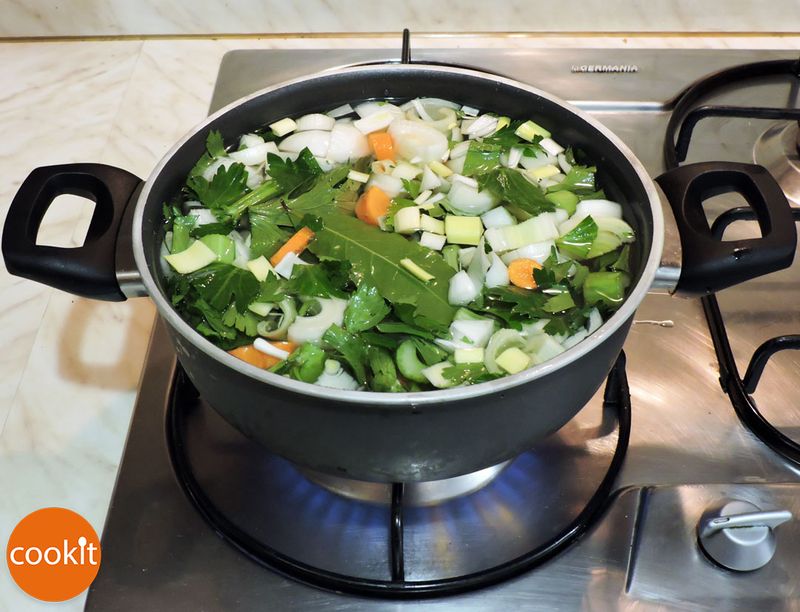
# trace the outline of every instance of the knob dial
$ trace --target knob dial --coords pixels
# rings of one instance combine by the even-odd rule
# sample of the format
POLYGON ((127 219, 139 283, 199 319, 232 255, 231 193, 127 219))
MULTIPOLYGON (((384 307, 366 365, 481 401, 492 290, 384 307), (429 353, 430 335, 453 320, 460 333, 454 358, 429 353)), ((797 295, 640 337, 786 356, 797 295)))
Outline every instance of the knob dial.
POLYGON ((773 558, 776 548, 774 528, 792 518, 791 512, 784 510, 764 511, 752 503, 740 500, 726 500, 707 509, 698 525, 698 536, 700 547, 711 560, 728 569, 739 571, 753 571, 766 565, 773 558))

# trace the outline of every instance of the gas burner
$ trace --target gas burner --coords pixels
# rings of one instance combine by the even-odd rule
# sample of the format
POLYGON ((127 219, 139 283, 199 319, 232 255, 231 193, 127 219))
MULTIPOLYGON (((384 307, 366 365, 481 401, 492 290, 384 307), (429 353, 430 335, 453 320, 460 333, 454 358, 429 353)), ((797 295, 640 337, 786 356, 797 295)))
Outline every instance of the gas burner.
MULTIPOLYGON (((491 483, 512 461, 507 461, 469 474, 435 481, 407 483, 404 486, 404 503, 409 506, 426 506, 435 505, 462 496, 476 492, 491 483)), ((391 484, 360 481, 339 477, 309 469, 301 468, 301 472, 310 481, 334 493, 346 498, 374 503, 390 504, 392 500, 392 488, 391 484)))
POLYGON ((504 581, 537 566, 572 544, 598 520, 606 509, 629 442, 631 403, 622 353, 608 377, 597 427, 584 428, 569 424, 516 459, 459 477, 425 483, 361 483, 308 471, 274 455, 229 426, 201 397, 178 365, 171 385, 166 418, 168 447, 174 473, 185 494, 215 533, 251 560, 294 580, 338 592, 384 597, 403 598, 460 593, 504 581), (447 554, 436 558, 430 546, 447 546, 447 554), (598 445, 611 451, 598 454, 589 449, 598 445))
POLYGON ((765 131, 754 144, 753 157, 755 162, 765 167, 781 186, 787 198, 793 205, 800 206, 800 127, 796 121, 776 123, 765 131))

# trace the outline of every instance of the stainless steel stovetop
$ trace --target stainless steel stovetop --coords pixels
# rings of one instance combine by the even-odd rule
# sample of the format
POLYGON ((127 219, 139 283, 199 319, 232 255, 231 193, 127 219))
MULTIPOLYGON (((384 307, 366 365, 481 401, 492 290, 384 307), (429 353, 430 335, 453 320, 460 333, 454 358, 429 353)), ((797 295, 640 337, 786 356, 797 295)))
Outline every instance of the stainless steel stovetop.
MULTIPOLYGON (((87 610, 232 610, 271 609, 460 610, 683 609, 800 610, 800 472, 742 427, 719 383, 717 362, 700 303, 655 295, 645 299, 625 347, 632 406, 632 432, 628 453, 616 484, 617 492, 601 521, 575 545, 537 569, 493 587, 450 597, 409 601, 387 601, 338 594, 299 584, 257 565, 219 538, 185 497, 171 469, 165 439, 165 411, 176 361, 160 324, 155 329, 128 440, 103 539, 103 567, 89 594, 87 610), (695 529, 702 512, 715 500, 738 497, 766 509, 790 509, 797 519, 777 528, 777 555, 765 568, 747 574, 725 570, 709 562, 697 547, 695 529)), ((500 73, 550 91, 593 113, 630 146, 654 176, 662 171, 662 142, 671 104, 686 86, 705 74, 732 65, 768 59, 785 59, 787 54, 749 51, 441 49, 413 51, 414 59, 454 63, 500 73), (581 65, 635 65, 638 70, 622 73, 580 72, 581 65)), ((755 347, 771 336, 800 332, 800 262, 792 268, 718 294, 738 366, 743 372, 755 347)), ((438 530, 412 532, 408 555, 461 567, 471 555, 481 556, 486 541, 472 536, 479 530, 510 550, 525 538, 508 506, 493 499, 499 489, 478 492, 470 511, 436 518, 438 530)), ((397 59, 385 50, 254 51, 229 52, 223 60, 211 106, 212 110, 261 87, 318 70, 360 62, 397 59)), ((596 482, 593 465, 607 465, 616 445, 617 429, 602 426, 601 393, 539 455, 549 462, 566 449, 578 458, 554 479, 539 469, 541 482, 514 481, 513 486, 540 491, 542 527, 553 507, 570 503, 558 497, 558 488, 596 482)), ((365 507, 345 517, 333 516, 335 508, 315 506, 295 520, 306 528, 278 535, 290 545, 328 546, 313 535, 325 521, 338 521, 342 528, 341 547, 313 551, 316 557, 358 564, 359 554, 373 560, 379 539, 365 507)), ((754 396, 763 413, 788 435, 800 434, 800 407, 795 390, 800 357, 787 350, 771 360, 754 396)), ((752 160, 752 145, 772 122, 742 119, 708 119, 697 127, 688 160, 752 160)), ((212 436, 194 452, 219 484, 217 493, 238 507, 277 489, 242 471, 235 445, 212 436)), ((792 103, 790 86, 766 83, 723 93, 714 101, 783 106, 792 103)), ((754 231, 751 222, 732 225, 730 233, 747 235, 754 231)), ((707 203, 712 214, 732 202, 720 196, 707 203)), ((260 500, 270 518, 283 499, 260 500)), ((221 427, 204 417, 211 433, 221 427)))

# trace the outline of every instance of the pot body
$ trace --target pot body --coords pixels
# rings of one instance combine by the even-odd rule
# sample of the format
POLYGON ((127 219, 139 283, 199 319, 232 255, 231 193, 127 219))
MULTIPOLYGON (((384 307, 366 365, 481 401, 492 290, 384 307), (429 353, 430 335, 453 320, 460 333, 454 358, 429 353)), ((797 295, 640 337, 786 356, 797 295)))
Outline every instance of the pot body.
POLYGON ((376 482, 410 482, 436 480, 460 475, 494 465, 523 453, 544 437, 560 429, 587 403, 605 380, 621 349, 631 324, 631 319, 568 367, 554 370, 541 378, 503 390, 449 402, 384 406, 377 404, 355 404, 337 399, 335 389, 325 398, 303 396, 293 391, 268 386, 187 345, 173 327, 168 328, 181 364, 201 394, 224 418, 238 429, 270 450, 299 465, 343 477, 376 482))
POLYGON ((481 73, 438 67, 394 65, 324 73, 265 91, 218 112, 167 156, 141 193, 133 226, 134 246, 140 271, 163 316, 183 367, 204 398, 226 419, 246 435, 293 462, 323 472, 367 481, 400 482, 435 480, 464 474, 513 458, 568 422, 602 385, 623 344, 636 307, 649 287, 660 255, 663 234, 660 203, 651 180, 633 155, 598 123, 561 101, 519 84, 481 73), (411 394, 355 393, 366 400, 354 402, 352 393, 316 388, 312 397, 304 384, 260 372, 254 377, 249 366, 221 354, 182 321, 165 301, 157 261, 160 244, 158 226, 162 202, 179 189, 195 160, 201 155, 208 129, 219 129, 227 141, 262 124, 287 116, 320 111, 350 102, 373 98, 408 99, 419 96, 446 98, 513 117, 530 117, 552 130, 562 144, 577 147, 596 165, 608 198, 625 203, 625 216, 638 233, 633 252, 634 286, 625 307, 590 338, 553 361, 518 375, 471 388, 469 394, 457 389, 411 394))
MULTIPOLYGON (((519 454, 569 421, 602 385, 623 344, 636 309, 653 282, 661 256, 664 228, 660 198, 650 177, 624 144, 594 119, 541 90, 492 75, 457 68, 419 65, 387 65, 352 68, 322 73, 269 88, 222 109, 192 131, 167 154, 143 185, 126 171, 95 164, 44 167, 35 170, 22 185, 7 215, 3 233, 3 252, 9 271, 80 295, 111 300, 133 296, 131 274, 139 272, 142 292, 150 295, 166 325, 182 366, 205 399, 239 431, 293 462, 321 472, 368 481, 397 482, 436 480, 464 474, 496 464, 519 454), (162 207, 183 185, 188 172, 203 153, 208 130, 219 130, 229 144, 241 134, 288 116, 297 116, 367 99, 408 99, 416 97, 439 97, 513 117, 530 118, 552 131, 561 144, 579 149, 598 170, 598 176, 608 198, 622 203, 626 221, 635 229, 637 238, 631 249, 632 286, 622 307, 588 338, 553 359, 515 375, 469 387, 401 394, 332 390, 269 373, 237 359, 211 344, 178 316, 166 295, 159 255, 163 238, 162 207), (97 203, 85 245, 77 250, 35 246, 36 231, 51 201, 63 192, 89 196, 97 203)), ((791 265, 796 240, 789 206, 774 182, 758 165, 697 165, 684 167, 659 179, 674 211, 684 253, 691 252, 701 273, 690 277, 698 293, 791 265), (742 192, 758 213, 763 239, 711 244, 708 225, 700 222, 703 197, 725 190, 742 192)))

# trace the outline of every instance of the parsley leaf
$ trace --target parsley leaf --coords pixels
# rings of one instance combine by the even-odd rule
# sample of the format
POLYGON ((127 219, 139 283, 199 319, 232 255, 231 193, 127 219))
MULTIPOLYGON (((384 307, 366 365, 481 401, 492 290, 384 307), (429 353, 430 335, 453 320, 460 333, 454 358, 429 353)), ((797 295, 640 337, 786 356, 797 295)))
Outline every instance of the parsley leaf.
POLYGON ((284 193, 288 193, 307 183, 317 175, 322 174, 322 170, 312 154, 308 148, 304 148, 300 153, 295 161, 288 158, 284 160, 276 154, 268 152, 267 159, 269 166, 268 172, 271 179, 276 182, 284 193))
POLYGON ((243 312, 259 293, 260 284, 253 274, 248 270, 244 270, 228 264, 214 263, 189 275, 190 282, 204 300, 212 307, 222 312, 233 301, 238 312, 243 312))
POLYGON ((365 385, 367 382, 366 369, 367 356, 365 344, 360 341, 358 337, 346 331, 337 325, 334 324, 329 327, 322 338, 323 342, 339 353, 351 368, 356 379, 360 384, 365 385))
POLYGON ((344 324, 346 329, 351 332, 360 332, 371 328, 382 320, 389 314, 390 310, 376 288, 366 283, 361 283, 355 293, 351 295, 344 313, 344 324))
POLYGON ((555 210, 555 205, 546 199, 543 191, 527 179, 517 170, 509 168, 499 168, 498 170, 475 177, 481 190, 488 189, 501 199, 514 205, 532 216, 555 210))
POLYGON ((256 258, 262 255, 268 257, 275 253, 281 245, 289 239, 291 233, 279 226, 289 221, 284 211, 277 202, 251 206, 248 212, 250 224, 251 236, 250 252, 252 257, 256 258))
POLYGON ((484 174, 496 170, 501 166, 500 157, 503 150, 502 146, 485 141, 473 140, 470 144, 465 159, 462 171, 463 176, 472 176, 476 174, 484 174))
POLYGON ((197 238, 212 234, 228 235, 232 231, 235 229, 233 222, 218 222, 216 223, 209 223, 193 228, 190 233, 192 237, 197 238))
POLYGON ((349 296, 344 290, 345 285, 350 281, 348 275, 350 266, 347 262, 329 261, 320 264, 294 267, 292 277, 286 286, 286 292, 303 296, 324 297, 322 298, 333 297, 345 299, 349 296))
POLYGON ((402 183, 405 191, 409 194, 410 199, 412 200, 418 197, 421 192, 421 181, 417 180, 402 179, 402 183))
POLYGON ((198 200, 218 216, 225 216, 225 207, 237 201, 246 191, 247 173, 243 164, 239 163, 233 163, 228 167, 220 166, 210 183, 200 175, 190 176, 187 180, 187 185, 195 194, 198 200))
POLYGON ((216 158, 226 156, 226 151, 223 139, 219 131, 211 130, 208 135, 206 141, 206 150, 190 172, 189 177, 200 176, 211 164, 216 158))

